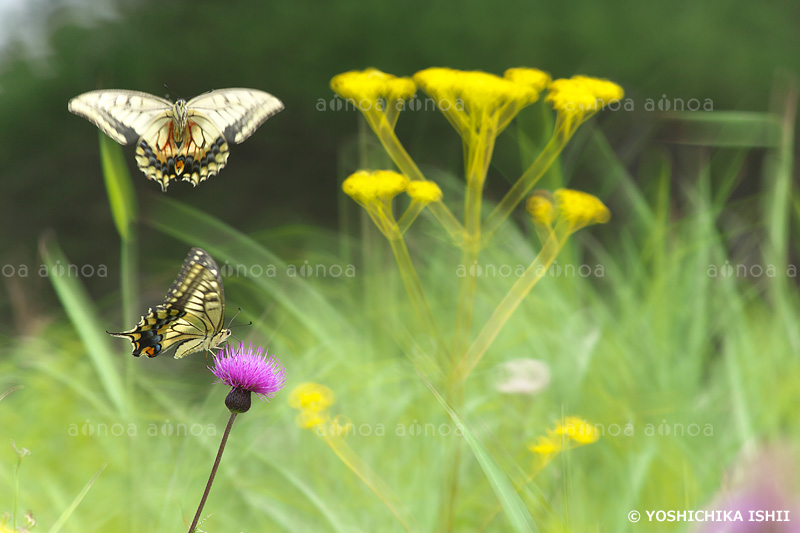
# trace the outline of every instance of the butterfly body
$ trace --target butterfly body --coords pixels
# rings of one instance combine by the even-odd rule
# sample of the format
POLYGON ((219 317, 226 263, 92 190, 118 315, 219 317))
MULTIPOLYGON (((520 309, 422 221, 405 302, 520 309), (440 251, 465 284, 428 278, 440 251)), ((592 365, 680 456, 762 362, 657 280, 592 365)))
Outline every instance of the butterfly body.
POLYGON ((181 358, 191 353, 215 348, 228 339, 232 332, 228 329, 223 328, 224 312, 224 292, 218 267, 211 256, 201 248, 191 248, 176 279, 169 290, 164 303, 150 309, 133 329, 123 332, 108 334, 129 339, 132 344, 133 350, 132 355, 138 357, 143 354, 149 357, 155 357, 164 351, 175 348, 175 358, 181 358))
POLYGON ((263 91, 236 88, 215 90, 188 100, 179 100, 173 103, 165 99, 141 92, 124 90, 103 90, 84 93, 70 100, 68 108, 71 112, 87 119, 120 144, 136 143, 136 163, 147 177, 158 182, 164 192, 172 180, 182 179, 196 185, 219 172, 227 163, 230 142, 241 143, 247 138, 267 119, 283 109, 283 105, 277 98, 263 91))

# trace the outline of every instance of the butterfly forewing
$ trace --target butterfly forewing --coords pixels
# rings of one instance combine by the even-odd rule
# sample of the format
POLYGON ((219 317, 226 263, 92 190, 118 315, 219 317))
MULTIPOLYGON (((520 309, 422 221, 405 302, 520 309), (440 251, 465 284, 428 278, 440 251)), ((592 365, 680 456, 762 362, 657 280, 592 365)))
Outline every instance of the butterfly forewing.
POLYGON ((190 114, 194 111, 200 112, 213 121, 222 131, 226 139, 237 144, 242 142, 252 135, 261 124, 269 118, 283 109, 283 103, 275 97, 265 92, 256 90, 240 88, 232 88, 213 91, 196 97, 187 103, 190 114))
POLYGON ((73 98, 68 105, 70 111, 91 121, 112 138, 122 144, 136 142, 136 163, 147 177, 158 182, 165 192, 171 180, 182 179, 195 185, 216 174, 226 165, 228 156, 228 142, 239 143, 245 140, 268 118, 283 109, 283 104, 275 97, 262 91, 236 88, 212 91, 194 98, 188 102, 179 101, 174 104, 164 99, 141 92, 120 90, 94 91, 73 98))
POLYGON ((159 118, 169 118, 173 106, 169 101, 143 92, 123 90, 101 90, 84 93, 70 100, 68 107, 69 111, 85 118, 94 124, 113 139, 121 144, 129 144, 137 141, 152 122, 159 118))
POLYGON ((224 311, 224 292, 218 267, 209 254, 200 248, 193 248, 188 254, 176 279, 170 288, 163 304, 150 309, 133 330, 111 334, 116 336, 128 338, 133 346, 133 355, 138 356, 143 353, 150 357, 155 357, 165 350, 175 347, 175 358, 180 358, 197 351, 215 348, 229 337, 231 331, 223 329, 224 311))

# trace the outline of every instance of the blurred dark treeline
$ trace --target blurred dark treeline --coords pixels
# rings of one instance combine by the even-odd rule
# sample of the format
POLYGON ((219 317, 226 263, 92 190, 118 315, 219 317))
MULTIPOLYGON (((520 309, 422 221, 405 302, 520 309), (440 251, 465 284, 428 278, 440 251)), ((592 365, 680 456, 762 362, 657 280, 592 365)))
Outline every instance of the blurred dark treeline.
MULTIPOLYGON (((10 46, 0 67, 0 216, 2 265, 28 265, 29 277, 4 276, 0 291, 0 319, 15 318, 17 328, 31 314, 46 313, 55 301, 47 280, 39 277, 37 240, 52 229, 72 263, 109 266, 108 278, 85 280, 94 296, 113 293, 118 285, 116 267, 119 247, 100 171, 97 128, 66 111, 69 98, 97 87, 132 89, 186 99, 211 89, 237 86, 263 89, 281 98, 287 107, 244 143, 233 147, 227 169, 195 189, 184 183, 173 184, 167 193, 251 234, 298 221, 335 229, 337 187, 343 173, 354 170, 353 162, 338 158, 339 150, 357 132, 356 112, 330 111, 329 79, 338 72, 372 66, 397 75, 408 75, 429 66, 481 69, 500 74, 510 66, 534 66, 560 77, 579 73, 609 78, 622 85, 640 108, 646 98, 712 99, 715 110, 765 110, 776 71, 800 71, 800 18, 797 1, 755 3, 743 0, 710 3, 681 0, 656 3, 631 0, 551 2, 462 0, 458 2, 410 1, 389 3, 344 1, 256 2, 119 2, 115 17, 94 19, 79 10, 50 12, 45 23, 50 54, 33 62, 18 43, 10 46)), ((400 132, 414 157, 424 164, 459 163, 458 142, 441 117, 431 112, 401 118, 400 132), (443 143, 430 141, 441 131, 443 143)), ((143 228, 141 232, 142 266, 164 268, 173 276, 188 247, 143 228)), ((160 190, 133 166, 133 148, 125 148, 140 205, 160 190)), ((624 137, 625 119, 613 122, 624 137)))

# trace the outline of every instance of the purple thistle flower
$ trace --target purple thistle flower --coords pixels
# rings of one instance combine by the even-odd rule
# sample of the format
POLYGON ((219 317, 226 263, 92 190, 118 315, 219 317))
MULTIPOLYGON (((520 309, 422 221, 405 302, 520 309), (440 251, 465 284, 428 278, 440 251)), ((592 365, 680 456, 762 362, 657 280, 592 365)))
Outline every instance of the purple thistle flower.
POLYGON ((240 345, 228 344, 218 353, 214 355, 214 368, 208 368, 219 379, 214 383, 224 383, 233 388, 226 399, 226 405, 232 412, 243 413, 250 409, 250 393, 255 393, 263 400, 267 400, 284 387, 285 383, 285 370, 274 355, 267 356, 260 345, 255 350, 252 344, 246 349, 243 341, 240 345))

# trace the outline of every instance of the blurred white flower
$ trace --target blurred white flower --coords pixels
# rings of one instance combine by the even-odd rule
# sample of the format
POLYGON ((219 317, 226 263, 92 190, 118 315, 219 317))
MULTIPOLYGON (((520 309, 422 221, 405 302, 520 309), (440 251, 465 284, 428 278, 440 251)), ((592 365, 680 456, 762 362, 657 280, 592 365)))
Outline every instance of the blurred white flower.
POLYGON ((551 373, 548 365, 543 361, 527 358, 521 358, 508 361, 497 366, 496 370, 495 387, 499 392, 507 394, 526 394, 533 395, 545 389, 550 384, 551 373))

